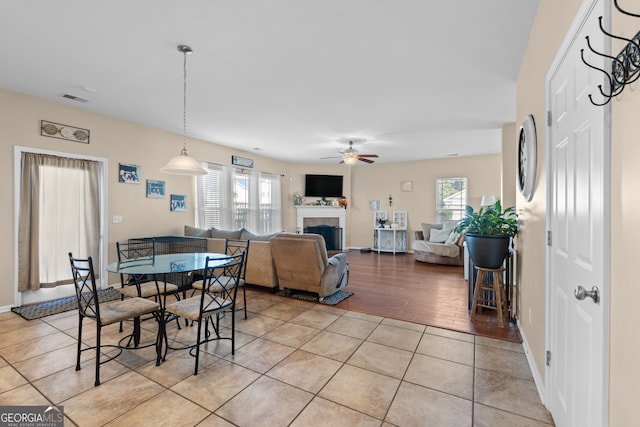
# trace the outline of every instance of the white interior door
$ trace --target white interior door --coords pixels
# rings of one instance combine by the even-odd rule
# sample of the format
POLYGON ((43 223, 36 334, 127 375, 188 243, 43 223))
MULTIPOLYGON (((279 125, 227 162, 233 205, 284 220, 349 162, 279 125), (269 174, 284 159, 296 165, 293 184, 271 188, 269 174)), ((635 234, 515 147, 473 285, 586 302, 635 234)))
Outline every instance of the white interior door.
POLYGON ((608 193, 610 165, 608 107, 596 107, 589 101, 588 94, 593 94, 595 101, 602 102, 596 86, 602 82, 602 74, 587 67, 581 60, 580 49, 585 48, 585 56, 590 63, 605 69, 604 60, 589 52, 584 36, 589 35, 593 47, 602 53, 605 49, 605 38, 598 27, 598 17, 604 15, 607 23, 609 18, 605 9, 609 1, 598 0, 591 3, 582 24, 576 24, 573 39, 561 55, 557 68, 550 75, 548 90, 551 121, 549 130, 548 177, 549 204, 548 223, 551 234, 551 244, 548 248, 549 267, 547 289, 547 347, 550 352, 546 374, 546 402, 557 426, 595 427, 607 425, 607 352, 609 252, 609 202, 608 193), (599 298, 593 298, 584 292, 576 298, 575 291, 581 287, 590 292, 595 285, 599 298))

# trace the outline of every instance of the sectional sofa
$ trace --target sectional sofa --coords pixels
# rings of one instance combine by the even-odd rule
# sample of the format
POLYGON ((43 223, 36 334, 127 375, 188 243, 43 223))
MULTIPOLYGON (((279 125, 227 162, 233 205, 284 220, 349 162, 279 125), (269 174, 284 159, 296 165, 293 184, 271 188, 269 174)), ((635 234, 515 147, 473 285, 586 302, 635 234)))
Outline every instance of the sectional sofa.
POLYGON ((245 281, 248 284, 261 286, 269 288, 278 288, 278 280, 272 255, 270 239, 280 233, 265 235, 257 235, 245 229, 229 231, 212 228, 210 229, 203 229, 185 225, 184 230, 184 235, 188 237, 199 237, 208 239, 207 250, 210 252, 225 253, 225 242, 227 238, 234 239, 250 240, 250 244, 245 281))

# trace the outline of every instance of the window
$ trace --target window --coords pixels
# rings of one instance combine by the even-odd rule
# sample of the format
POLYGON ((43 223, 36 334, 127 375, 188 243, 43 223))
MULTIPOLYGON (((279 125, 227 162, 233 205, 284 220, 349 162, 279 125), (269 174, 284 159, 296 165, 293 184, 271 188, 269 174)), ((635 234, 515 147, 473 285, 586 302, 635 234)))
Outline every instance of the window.
POLYGON ((267 234, 281 230, 281 215, 280 176, 254 171, 249 174, 226 167, 210 164, 203 165, 208 171, 207 175, 200 177, 196 180, 196 210, 197 214, 196 225, 201 228, 239 229, 244 228, 258 234, 267 234))
POLYGON ((34 291, 44 287, 53 287, 69 283, 69 273, 68 252, 85 256, 92 256, 99 273, 102 269, 100 244, 102 224, 102 189, 101 182, 103 175, 102 163, 98 160, 64 157, 51 154, 27 152, 20 150, 20 169, 23 175, 20 179, 18 229, 18 290, 22 292, 29 290, 34 291))
POLYGON ((467 177, 458 177, 454 178, 436 178, 436 215, 438 223, 449 221, 456 221, 462 219, 464 215, 467 202, 466 192, 467 188, 467 177))

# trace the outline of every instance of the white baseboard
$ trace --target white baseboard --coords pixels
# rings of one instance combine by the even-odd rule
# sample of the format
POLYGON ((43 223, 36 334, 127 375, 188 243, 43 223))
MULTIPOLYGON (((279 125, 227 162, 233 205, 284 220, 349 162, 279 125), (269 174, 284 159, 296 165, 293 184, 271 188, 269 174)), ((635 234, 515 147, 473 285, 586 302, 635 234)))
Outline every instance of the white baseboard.
POLYGON ((10 311, 13 306, 12 305, 8 305, 6 306, 0 306, 0 313, 2 313, 10 311))
POLYGON ((520 327, 520 321, 518 318, 517 324, 520 335, 523 341, 523 347, 528 363, 531 372, 542 404, 546 407, 545 402, 545 387, 543 377, 537 369, 532 356, 531 350, 529 346, 525 335, 520 327))

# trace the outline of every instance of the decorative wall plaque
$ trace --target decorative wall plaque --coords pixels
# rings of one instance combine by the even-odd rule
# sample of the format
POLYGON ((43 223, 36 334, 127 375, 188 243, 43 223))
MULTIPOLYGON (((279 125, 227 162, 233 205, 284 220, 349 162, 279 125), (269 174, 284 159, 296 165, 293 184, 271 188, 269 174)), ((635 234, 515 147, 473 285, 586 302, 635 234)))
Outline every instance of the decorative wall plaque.
POLYGON ((232 164, 238 166, 244 167, 253 168, 254 163, 252 159, 245 158, 237 156, 232 156, 232 164))
POLYGON ((84 129, 62 124, 41 120, 41 135, 44 136, 67 140, 89 144, 90 132, 88 129, 84 129))

